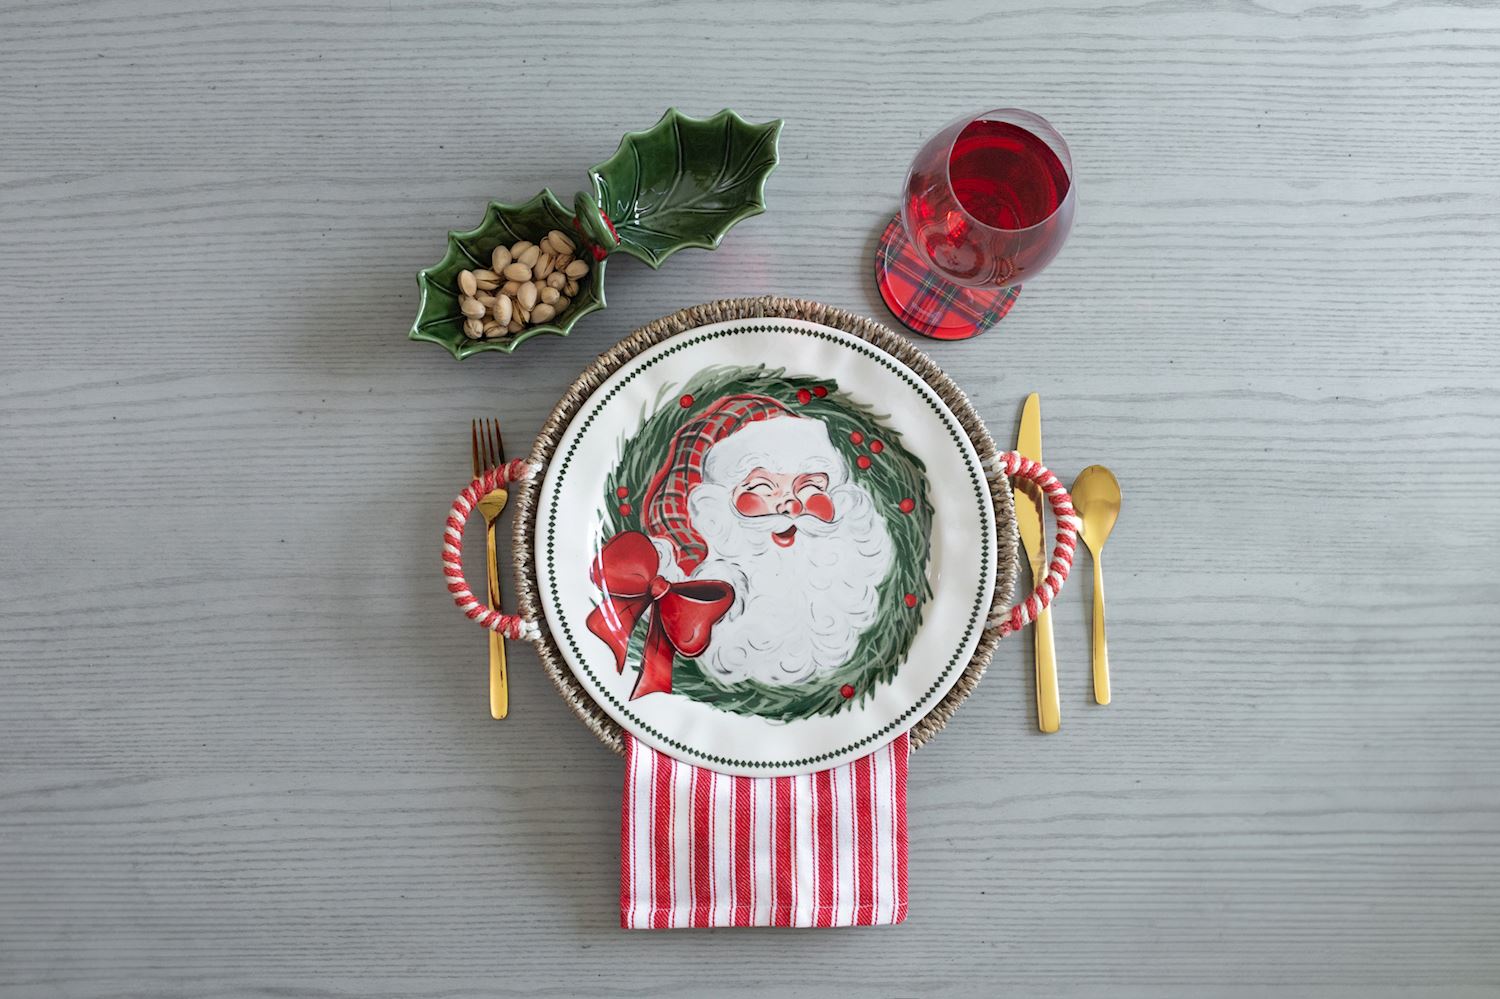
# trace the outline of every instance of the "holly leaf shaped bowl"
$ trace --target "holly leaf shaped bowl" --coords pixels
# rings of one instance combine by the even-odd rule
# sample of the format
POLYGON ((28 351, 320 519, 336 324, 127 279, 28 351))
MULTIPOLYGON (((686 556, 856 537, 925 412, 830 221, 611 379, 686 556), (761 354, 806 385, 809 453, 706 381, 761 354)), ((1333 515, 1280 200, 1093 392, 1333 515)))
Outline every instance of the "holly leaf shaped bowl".
POLYGON ((614 224, 621 250, 657 269, 670 254, 688 247, 715 249, 733 224, 765 211, 764 185, 778 161, 778 143, 781 120, 753 126, 728 108, 706 119, 694 119, 672 109, 653 128, 625 135, 613 156, 590 171, 598 206, 614 224))
POLYGON ((481 225, 469 231, 448 233, 448 249, 442 260, 418 273, 420 296, 418 315, 409 333, 410 338, 443 344, 458 360, 486 351, 510 352, 530 338, 540 335, 567 335, 578 318, 605 307, 604 280, 606 258, 591 259, 589 246, 580 246, 578 255, 590 261, 590 271, 569 307, 553 321, 530 326, 508 336, 491 340, 470 339, 463 333, 464 317, 459 307, 458 275, 462 271, 488 268, 493 250, 500 245, 509 246, 522 239, 534 242, 551 230, 560 230, 579 240, 574 225, 575 216, 546 188, 525 204, 490 203, 481 225))
POLYGON ((608 255, 619 250, 657 269, 672 253, 690 246, 714 250, 733 224, 765 211, 764 186, 779 158, 777 145, 782 121, 751 124, 730 109, 700 120, 672 108, 652 128, 626 134, 612 157, 588 171, 594 193, 579 193, 570 212, 549 189, 522 204, 490 203, 482 222, 473 230, 449 232, 446 256, 417 275, 421 298, 409 338, 441 344, 460 360, 482 352, 508 352, 539 335, 567 336, 579 318, 606 307, 604 280, 608 255), (577 256, 590 262, 590 270, 568 308, 550 321, 526 327, 515 333, 483 340, 466 337, 457 279, 460 271, 487 268, 494 248, 524 240, 535 242, 552 229, 562 230, 578 244, 577 256))

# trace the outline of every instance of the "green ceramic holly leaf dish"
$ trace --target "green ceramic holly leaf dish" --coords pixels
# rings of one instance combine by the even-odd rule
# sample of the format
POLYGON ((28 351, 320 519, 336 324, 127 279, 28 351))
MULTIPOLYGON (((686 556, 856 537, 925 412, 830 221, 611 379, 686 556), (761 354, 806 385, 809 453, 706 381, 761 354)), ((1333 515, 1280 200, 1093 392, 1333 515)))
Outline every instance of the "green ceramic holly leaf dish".
POLYGON ((689 247, 713 249, 736 222, 765 211, 764 184, 778 161, 778 139, 782 121, 753 126, 729 108, 703 120, 692 118, 672 109, 652 129, 626 134, 613 157, 591 170, 598 206, 612 222, 622 250, 656 268, 675 251, 689 247))
MULTIPOLYGON (((421 302, 409 338, 441 344, 460 360, 480 352, 508 352, 540 335, 568 335, 579 318, 605 307, 604 277, 608 255, 618 249, 656 268, 671 254, 686 247, 716 248, 734 223, 765 211, 764 185, 778 161, 779 120, 756 126, 728 109, 699 120, 671 108, 653 128, 625 135, 613 157, 589 171, 595 192, 577 194, 571 211, 547 189, 523 204, 491 203, 479 227, 449 234, 447 251, 442 260, 418 273, 421 302), (572 241, 574 260, 587 264, 587 273, 577 277, 577 291, 554 316, 514 331, 495 329, 488 338, 466 335, 459 275, 489 269, 495 248, 521 242, 538 243, 555 229, 572 241)), ((487 294, 504 294, 491 283, 487 294)))
POLYGON ((578 318, 605 307, 604 287, 605 258, 593 259, 586 246, 579 247, 579 254, 590 263, 590 271, 580 283, 579 292, 567 309, 552 322, 537 324, 496 340, 471 339, 464 334, 464 316, 459 307, 460 294, 458 278, 461 271, 489 268, 494 248, 524 240, 533 242, 554 229, 577 236, 574 229, 575 215, 566 209, 550 190, 545 189, 529 201, 518 205, 491 203, 481 224, 473 230, 448 233, 448 251, 440 262, 418 273, 420 296, 418 316, 409 333, 411 339, 440 343, 459 360, 483 351, 510 352, 526 340, 539 335, 567 335, 578 318))

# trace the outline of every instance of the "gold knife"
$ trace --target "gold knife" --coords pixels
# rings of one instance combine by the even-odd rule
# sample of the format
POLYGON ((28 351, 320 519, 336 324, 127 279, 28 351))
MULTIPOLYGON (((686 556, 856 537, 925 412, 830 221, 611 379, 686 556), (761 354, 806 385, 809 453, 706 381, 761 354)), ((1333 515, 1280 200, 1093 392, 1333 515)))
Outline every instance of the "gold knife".
MULTIPOLYGON (((1052 624, 1049 609, 1043 609, 1035 621, 1035 667, 1038 722, 1040 730, 1046 734, 1058 731, 1060 724, 1060 702, 1052 624)), ((1028 484, 1019 484, 1012 490, 1020 537, 1029 561, 1034 585, 1045 577, 1047 570, 1047 556, 1041 492, 1028 484)), ((1017 449, 1023 456, 1038 462, 1042 462, 1040 401, 1036 392, 1027 397, 1022 411, 1017 449)))

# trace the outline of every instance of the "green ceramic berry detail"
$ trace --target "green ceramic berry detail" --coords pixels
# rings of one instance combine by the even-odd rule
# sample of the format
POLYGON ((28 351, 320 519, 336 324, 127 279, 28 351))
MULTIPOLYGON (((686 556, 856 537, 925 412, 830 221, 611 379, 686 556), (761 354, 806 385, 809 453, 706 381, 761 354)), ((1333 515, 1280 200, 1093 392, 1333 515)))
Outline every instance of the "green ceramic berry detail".
POLYGON ((606 254, 614 251, 620 244, 620 239, 611 224, 611 220, 606 219, 597 202, 588 193, 580 192, 576 195, 574 208, 580 230, 589 242, 599 247, 606 254))

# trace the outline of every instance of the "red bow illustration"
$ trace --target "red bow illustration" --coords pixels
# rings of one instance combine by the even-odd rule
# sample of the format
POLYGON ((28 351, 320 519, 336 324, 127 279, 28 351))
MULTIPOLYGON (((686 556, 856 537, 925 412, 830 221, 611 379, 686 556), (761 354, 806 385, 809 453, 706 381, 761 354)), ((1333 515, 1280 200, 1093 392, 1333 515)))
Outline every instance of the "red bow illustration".
POLYGON ((654 692, 672 692, 672 663, 676 653, 694 658, 709 646, 712 626, 725 614, 735 599, 732 587, 726 582, 715 580, 695 580, 671 583, 659 574, 659 556, 651 540, 643 533, 631 531, 618 534, 603 546, 590 570, 591 579, 604 593, 604 601, 587 617, 587 628, 607 644, 615 655, 617 671, 623 671, 630 636, 639 617, 653 607, 640 673, 630 700, 654 692))

